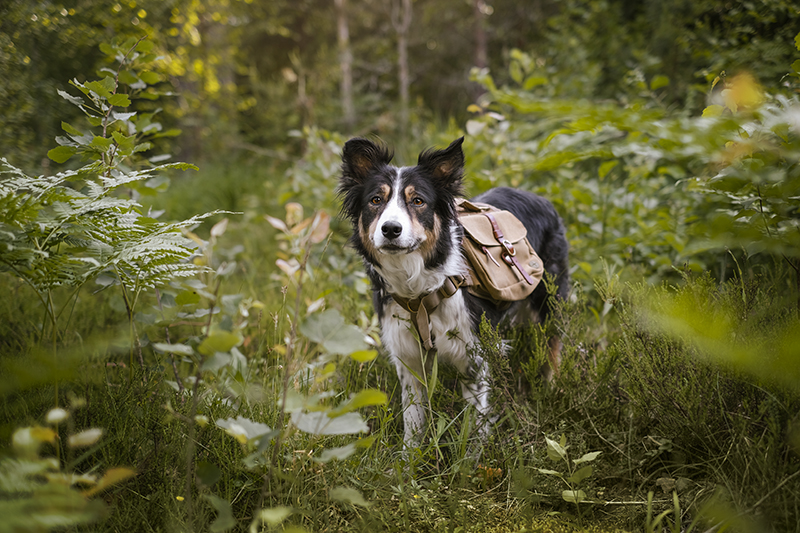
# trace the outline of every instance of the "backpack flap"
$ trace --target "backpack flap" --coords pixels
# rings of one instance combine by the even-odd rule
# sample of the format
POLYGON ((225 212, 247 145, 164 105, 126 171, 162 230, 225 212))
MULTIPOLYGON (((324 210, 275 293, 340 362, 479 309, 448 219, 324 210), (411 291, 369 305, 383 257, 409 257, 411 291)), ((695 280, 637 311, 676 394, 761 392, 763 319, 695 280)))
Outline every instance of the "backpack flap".
POLYGON ((478 286, 470 287, 470 292, 479 297, 501 301, 516 301, 524 299, 531 294, 540 281, 543 274, 542 262, 526 238, 527 231, 523 224, 509 211, 495 210, 490 212, 468 213, 462 212, 459 218, 465 230, 462 247, 475 275, 473 277, 479 281, 478 286))

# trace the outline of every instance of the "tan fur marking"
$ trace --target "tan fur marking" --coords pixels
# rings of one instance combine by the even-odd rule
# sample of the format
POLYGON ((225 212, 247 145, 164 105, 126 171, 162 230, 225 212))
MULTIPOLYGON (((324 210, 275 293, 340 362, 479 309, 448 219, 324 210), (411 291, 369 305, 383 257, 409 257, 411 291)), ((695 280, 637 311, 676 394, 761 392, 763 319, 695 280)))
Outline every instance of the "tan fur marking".
POLYGON ((359 227, 359 237, 364 247, 371 257, 375 257, 378 252, 374 245, 372 240, 370 237, 374 232, 377 226, 378 217, 376 217, 371 224, 366 233, 365 233, 362 222, 363 216, 359 218, 358 229, 359 227))
MULTIPOLYGON (((435 252, 436 246, 441 233, 441 222, 438 215, 434 215, 434 223, 432 231, 428 232, 426 240, 421 245, 419 249, 425 261, 427 261, 432 258, 435 252)), ((421 231, 425 231, 416 220, 414 221, 415 227, 415 232, 418 226, 421 231)))
POLYGON ((404 191, 405 195, 405 199, 407 203, 411 202, 414 198, 416 195, 415 187, 412 185, 408 185, 404 191))

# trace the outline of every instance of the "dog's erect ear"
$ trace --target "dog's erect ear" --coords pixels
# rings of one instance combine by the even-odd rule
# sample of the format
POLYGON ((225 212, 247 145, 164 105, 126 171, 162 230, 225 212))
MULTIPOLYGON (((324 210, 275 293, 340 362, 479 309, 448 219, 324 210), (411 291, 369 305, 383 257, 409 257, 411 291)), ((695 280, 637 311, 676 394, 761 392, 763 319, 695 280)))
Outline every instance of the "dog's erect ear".
POLYGON ((359 182, 363 181, 370 173, 380 166, 389 164, 393 157, 392 153, 385 145, 378 145, 369 140, 361 138, 353 138, 345 143, 342 154, 343 168, 343 177, 353 179, 359 182))
POLYGON ((463 169, 465 160, 462 148, 464 136, 452 142, 445 150, 427 150, 421 153, 418 161, 418 165, 426 169, 438 184, 446 186, 451 185, 460 186, 461 180, 463 176, 463 169))

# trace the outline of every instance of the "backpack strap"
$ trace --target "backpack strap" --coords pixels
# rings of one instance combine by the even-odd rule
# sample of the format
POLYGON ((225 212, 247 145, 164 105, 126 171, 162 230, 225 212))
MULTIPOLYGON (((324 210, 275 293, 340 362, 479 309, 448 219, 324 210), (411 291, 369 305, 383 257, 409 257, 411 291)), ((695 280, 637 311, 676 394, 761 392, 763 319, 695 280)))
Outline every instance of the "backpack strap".
POLYGON ((505 253, 501 256, 505 262, 515 267, 529 285, 534 285, 535 283, 528 273, 523 269, 516 258, 516 251, 510 241, 506 239, 504 235, 492 214, 488 212, 484 213, 484 214, 491 223, 495 239, 498 241, 505 250, 505 253))

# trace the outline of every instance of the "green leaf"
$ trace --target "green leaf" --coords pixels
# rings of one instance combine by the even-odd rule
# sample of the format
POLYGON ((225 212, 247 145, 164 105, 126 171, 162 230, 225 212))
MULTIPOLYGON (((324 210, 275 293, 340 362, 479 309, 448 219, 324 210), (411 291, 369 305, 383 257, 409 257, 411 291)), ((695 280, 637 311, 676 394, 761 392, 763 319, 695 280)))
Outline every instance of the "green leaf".
POLYGON ((288 518, 293 512, 291 508, 283 506, 280 506, 267 509, 262 509, 257 512, 250 527, 250 533, 256 533, 260 530, 256 528, 259 524, 266 523, 273 527, 278 525, 288 518))
POLYGON ((362 407, 377 405, 385 405, 388 401, 388 397, 384 392, 374 389, 366 389, 359 392, 350 399, 329 413, 329 417, 334 418, 362 407))
MULTIPOLYGON (((112 96, 111 92, 113 89, 113 80, 111 80, 111 86, 109 87, 104 83, 100 81, 91 81, 84 84, 85 88, 95 93, 99 96, 104 98, 108 98, 112 96)), ((103 81, 112 79, 107 77, 106 77, 103 81)))
POLYGON ((651 81, 651 85, 650 89, 654 91, 658 89, 669 85, 670 81, 668 77, 664 75, 655 75, 651 81))
POLYGON ((579 483, 588 477, 593 473, 593 469, 591 465, 587 465, 579 469, 566 479, 568 481, 575 484, 579 483))
POLYGON ((378 354, 377 350, 360 350, 350 354, 351 358, 360 363, 365 363, 374 360, 378 354))
POLYGON ((710 105, 703 110, 702 117, 718 117, 722 115, 725 106, 717 105, 710 105))
POLYGON ((193 355, 194 351, 190 346, 183 344, 154 343, 153 348, 161 352, 166 353, 170 353, 189 356, 193 355))
POLYGON ((73 147, 65 146, 59 146, 48 151, 47 156, 52 160, 57 163, 64 163, 69 159, 75 154, 77 150, 73 147))
POLYGON ((195 474, 202 484, 210 487, 216 483, 221 478, 222 474, 218 466, 207 461, 199 461, 196 466, 195 474))
POLYGON ((186 290, 176 295, 175 299, 176 305, 191 305, 199 303, 200 299, 200 295, 195 291, 186 290))
POLYGON ((90 145, 91 146, 99 149, 104 151, 108 149, 113 143, 113 139, 99 136, 94 136, 90 145))
POLYGON ((555 441, 545 437, 547 448, 547 454, 550 459, 554 461, 562 460, 566 460, 566 450, 564 446, 555 441))
POLYGON ((369 507, 370 503, 366 501, 361 493, 357 490, 351 487, 339 486, 330 490, 329 497, 334 500, 364 507, 369 507))
POLYGON ((533 75, 527 78, 524 83, 523 89, 527 91, 533 89, 534 87, 547 84, 548 81, 546 77, 533 75))
POLYGON ((157 84, 160 80, 160 76, 156 73, 151 71, 142 71, 139 75, 140 79, 149 85, 157 84))
POLYGON ((538 468, 536 470, 541 474, 558 476, 559 477, 563 477, 563 475, 559 472, 554 470, 538 468))
POLYGON ((612 161, 607 161, 601 164, 598 170, 598 175, 600 179, 604 179, 608 174, 611 170, 617 166, 619 162, 618 160, 610 160, 612 161))
POLYGON ((793 62, 791 66, 795 73, 796 73, 800 74, 800 60, 797 60, 793 62))
POLYGON ((115 94, 108 97, 108 101, 111 105, 121 107, 126 107, 132 104, 127 94, 115 94))
POLYGON ((222 533, 231 529, 237 525, 236 521, 233 516, 231 505, 228 501, 212 494, 203 494, 202 497, 208 501, 213 506, 217 513, 217 518, 210 524, 209 529, 212 533, 222 533))
POLYGON ((355 451, 357 446, 355 442, 342 447, 324 449, 319 458, 314 461, 321 463, 326 463, 334 459, 339 460, 343 460, 351 456, 355 451))
POLYGON ((799 33, 795 36, 795 40, 794 38, 795 45, 798 51, 800 51, 800 33, 799 33))
POLYGON ((573 463, 577 465, 586 462, 590 462, 595 460, 602 452, 600 450, 595 452, 591 452, 584 454, 581 458, 573 460, 573 463))
POLYGON ((198 347, 198 351, 202 354, 208 356, 212 355, 217 352, 227 352, 240 343, 241 339, 239 335, 225 331, 219 331, 212 334, 204 339, 198 347))
POLYGON ((80 136, 84 134, 68 123, 62 121, 61 124, 62 129, 67 133, 71 135, 80 136))
POLYGON ((352 353, 366 350, 368 346, 364 339, 364 334, 355 326, 346 324, 340 313, 334 309, 330 309, 323 312, 311 315, 300 327, 301 333, 313 341, 320 343, 327 352, 336 355, 348 355, 352 353))
POLYGON ((292 421, 295 426, 302 431, 315 435, 336 435, 353 434, 363 432, 367 432, 369 429, 360 414, 352 412, 333 418, 329 417, 327 411, 307 412, 297 411, 292 414, 292 421))
POLYGON ((575 491, 571 490, 564 490, 562 493, 562 499, 568 502, 575 503, 577 504, 585 500, 586 496, 584 492, 580 490, 575 491))

